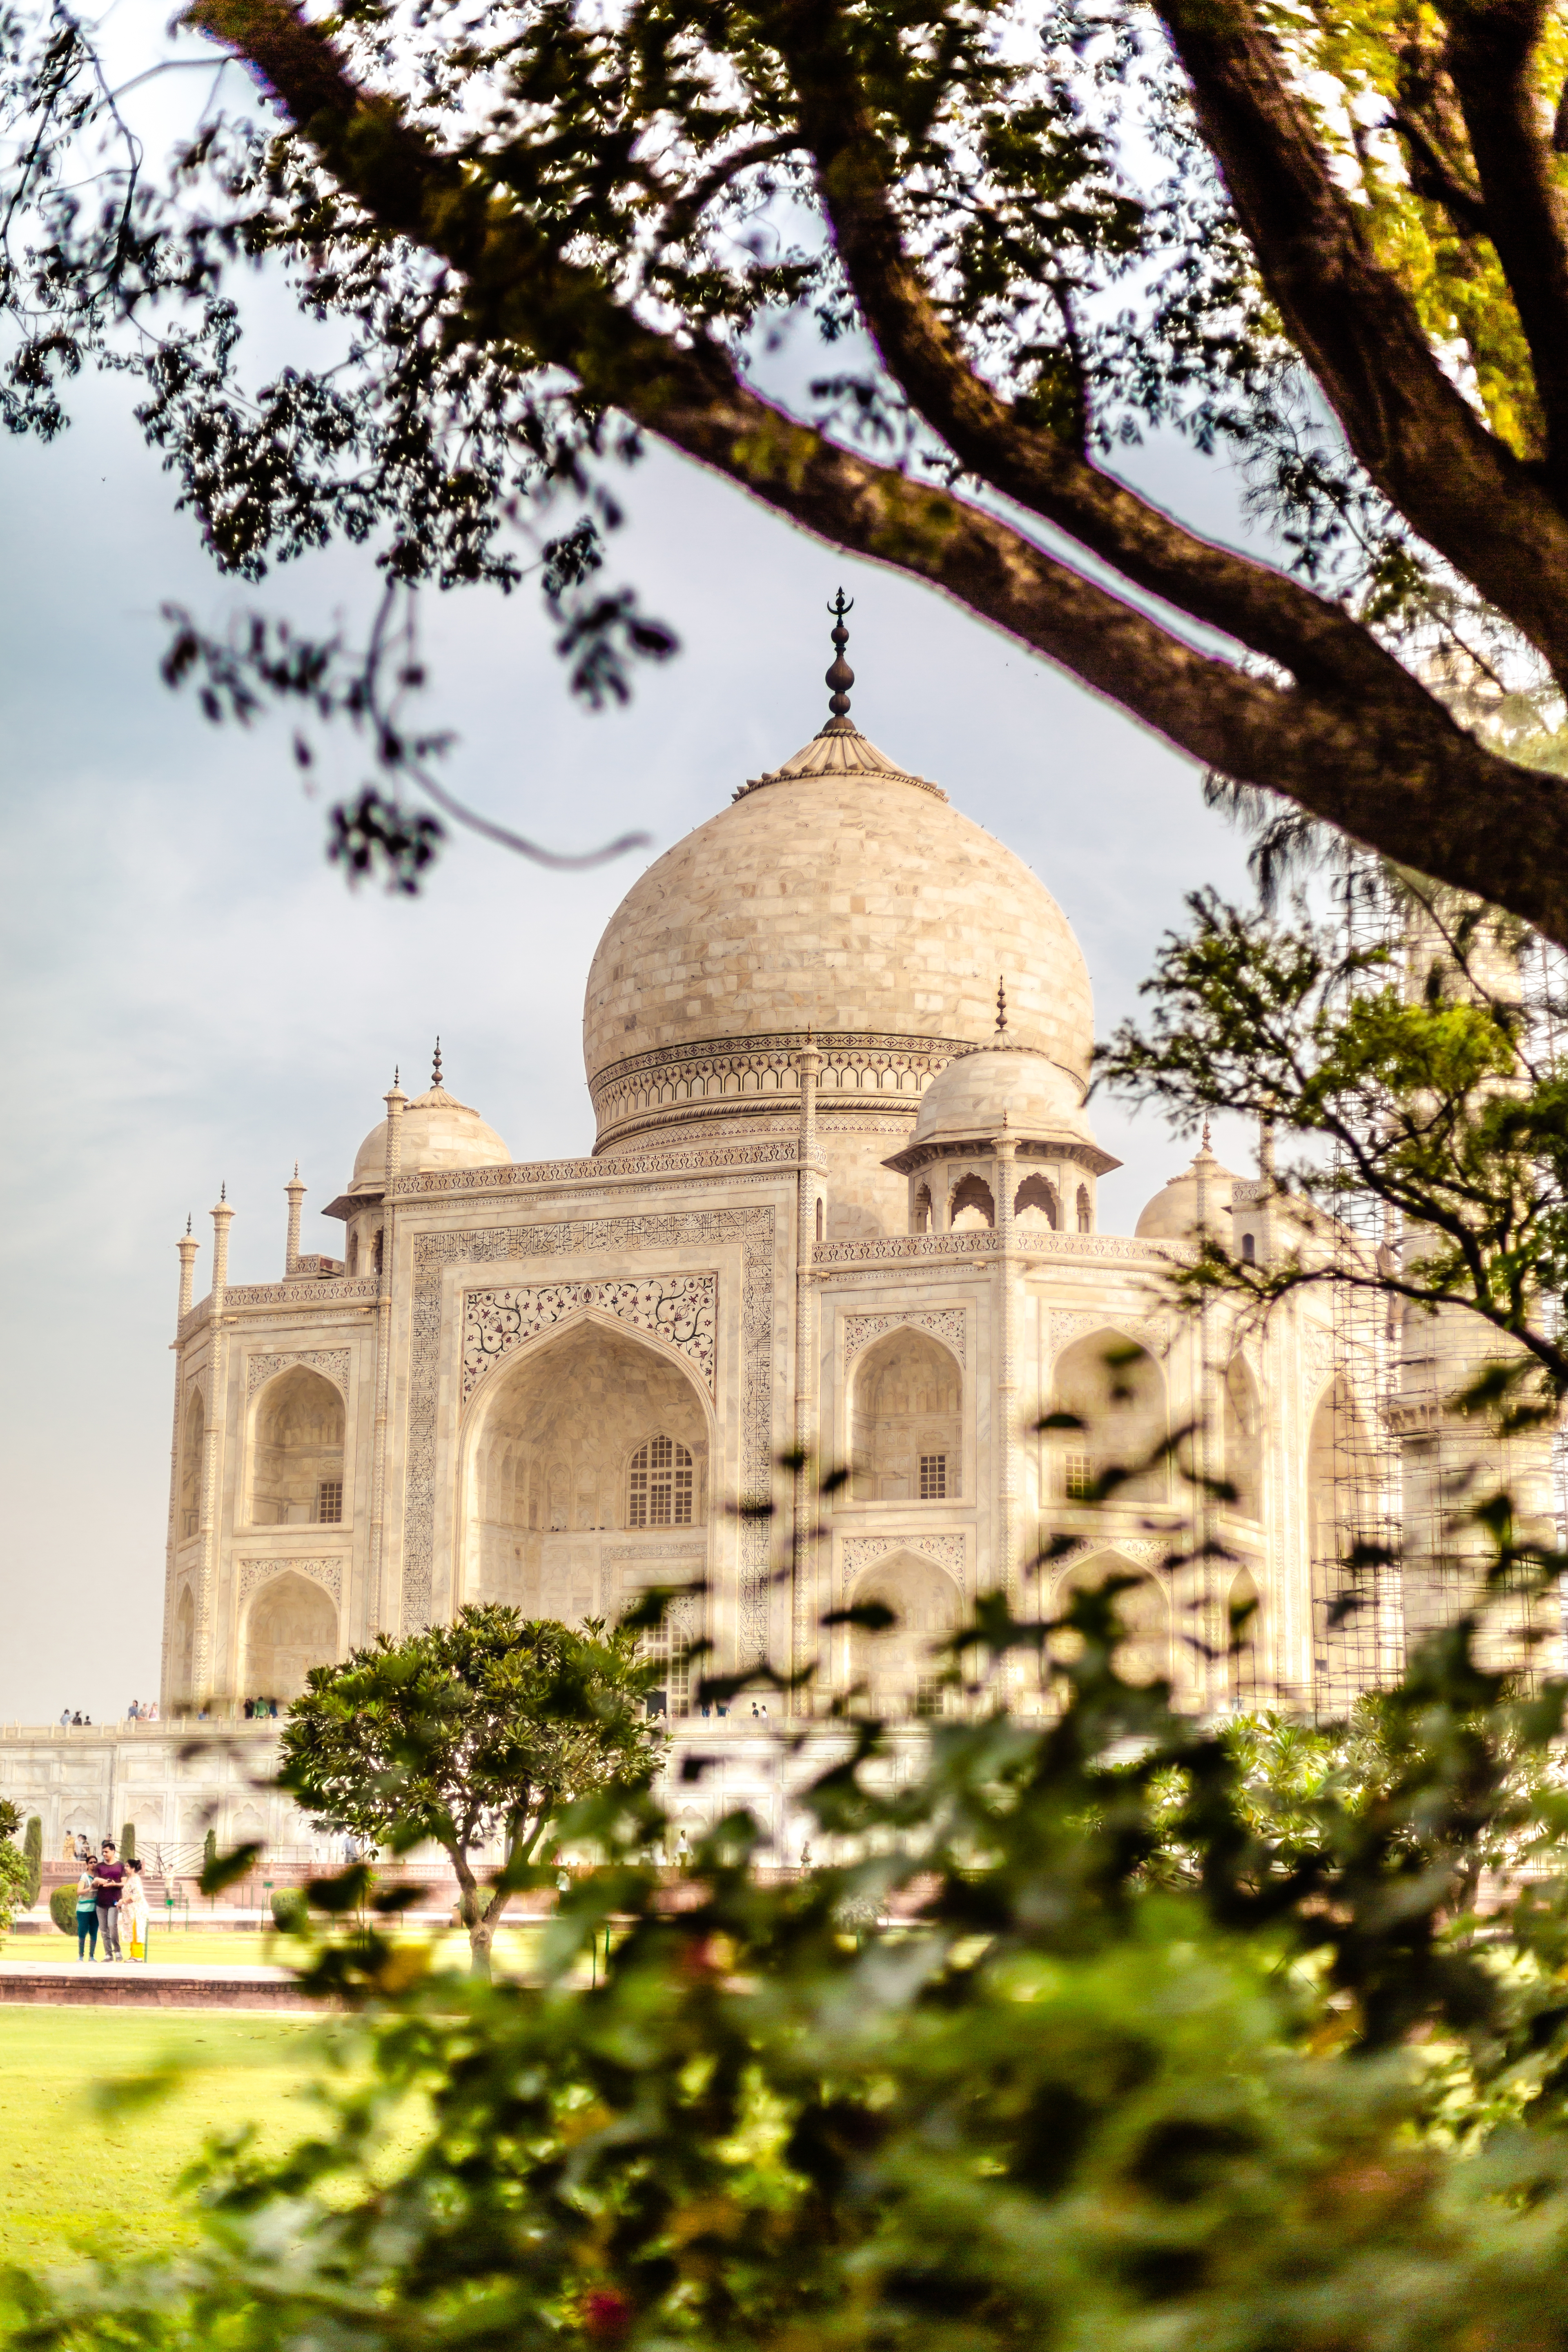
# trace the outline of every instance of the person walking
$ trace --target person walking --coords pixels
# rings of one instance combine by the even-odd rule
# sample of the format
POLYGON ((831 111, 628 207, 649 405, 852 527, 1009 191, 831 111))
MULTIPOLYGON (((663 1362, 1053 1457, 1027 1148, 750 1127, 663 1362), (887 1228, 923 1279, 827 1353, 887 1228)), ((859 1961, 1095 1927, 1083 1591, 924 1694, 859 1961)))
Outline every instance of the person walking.
POLYGON ((104 1945, 103 1958, 105 1962, 121 1959, 122 1956, 120 1942, 118 1908, 125 1876, 125 1870, 116 1857, 116 1848, 113 1840, 106 1839, 101 1843, 100 1857, 93 1871, 99 1930, 104 1945))
POLYGON ((76 1898, 76 1927, 79 1943, 79 1958, 96 1958, 98 1930, 97 1896, 91 1861, 86 1861, 78 1880, 76 1898))
POLYGON ((127 1958, 146 1962, 147 1957, 148 1905, 141 1859, 132 1858, 125 1866, 126 1875, 119 1909, 127 1958))

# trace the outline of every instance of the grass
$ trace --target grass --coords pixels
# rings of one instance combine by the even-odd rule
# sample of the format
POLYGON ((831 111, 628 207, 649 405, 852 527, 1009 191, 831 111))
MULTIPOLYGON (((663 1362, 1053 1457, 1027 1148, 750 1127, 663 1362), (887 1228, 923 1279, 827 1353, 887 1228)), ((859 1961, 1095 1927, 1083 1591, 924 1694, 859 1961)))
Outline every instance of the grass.
POLYGON ((217 2014, 174 2018, 165 2013, 18 2005, 0 2010, 0 2259, 37 2269, 89 2251, 154 2253, 191 2242, 198 2233, 194 2206, 177 2193, 177 2180, 209 2134, 254 2121, 265 2149, 279 2150, 311 2129, 316 2111, 306 2092, 316 2069, 315 2043, 332 2029, 311 2021, 217 2014), (183 2062, 187 2065, 176 2087, 157 2100, 114 2099, 114 2084, 183 2062))

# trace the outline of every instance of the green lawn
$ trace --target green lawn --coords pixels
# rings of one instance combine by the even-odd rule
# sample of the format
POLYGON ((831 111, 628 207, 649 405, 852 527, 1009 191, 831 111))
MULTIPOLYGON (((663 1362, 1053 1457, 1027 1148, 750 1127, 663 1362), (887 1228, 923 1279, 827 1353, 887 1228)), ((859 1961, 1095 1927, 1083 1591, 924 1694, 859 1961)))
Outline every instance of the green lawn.
POLYGON ((332 2030, 310 2021, 221 2014, 177 2017, 118 2010, 0 2006, 0 2262, 53 2265, 89 2247, 121 2252, 156 2252, 191 2240, 197 2231, 188 2203, 176 2195, 174 2183, 209 2133, 254 2120, 268 2147, 280 2147, 310 2128, 314 2110, 305 2092, 313 2072, 311 2040, 332 2030), (151 2102, 127 2100, 119 2113, 95 2105, 94 2092, 180 2061, 189 2064, 176 2089, 151 2102))

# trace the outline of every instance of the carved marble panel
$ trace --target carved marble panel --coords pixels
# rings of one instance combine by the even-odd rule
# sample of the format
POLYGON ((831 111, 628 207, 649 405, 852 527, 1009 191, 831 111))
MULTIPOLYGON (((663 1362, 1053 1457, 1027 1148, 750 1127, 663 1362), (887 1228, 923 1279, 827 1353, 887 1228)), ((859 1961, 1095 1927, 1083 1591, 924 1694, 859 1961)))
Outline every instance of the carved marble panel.
POLYGON ((944 1569, 951 1575, 967 1599, 966 1537, 962 1533, 879 1535, 847 1538, 841 1543, 841 1583, 845 1596, 860 1575, 879 1559, 905 1549, 944 1569))
POLYGON ((342 1557, 281 1558, 248 1559, 238 1561, 238 1597, 241 1606, 257 1587, 289 1570, 318 1581, 330 1592, 335 1604, 341 1601, 342 1570, 342 1557))
POLYGON ((465 1404, 488 1373, 525 1341, 586 1308, 595 1309, 659 1339, 680 1352, 699 1374, 711 1396, 715 1390, 718 1276, 712 1272, 652 1275, 647 1278, 530 1285, 472 1291, 465 1294, 462 1342, 462 1397, 465 1404))
POLYGON ((950 1349, 962 1366, 965 1361, 965 1309, 958 1307, 850 1314, 844 1318, 844 1352, 846 1368, 863 1349, 894 1328, 908 1326, 930 1332, 950 1349))
POLYGON ((247 1398, 278 1373, 299 1364, 320 1373, 335 1385, 347 1401, 351 1356, 349 1348, 259 1354, 247 1358, 247 1398))

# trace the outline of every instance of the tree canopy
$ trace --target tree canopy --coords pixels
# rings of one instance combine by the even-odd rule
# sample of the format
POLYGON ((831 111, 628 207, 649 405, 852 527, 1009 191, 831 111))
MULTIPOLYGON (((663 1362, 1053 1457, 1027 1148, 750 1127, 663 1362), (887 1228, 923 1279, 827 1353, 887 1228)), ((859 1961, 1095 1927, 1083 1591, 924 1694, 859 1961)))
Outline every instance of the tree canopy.
MULTIPOLYGON (((1568 673, 1568 14, 1547 0, 1020 0, 1002 9, 973 0, 639 0, 609 13, 579 0, 365 0, 320 17, 288 0, 194 0, 182 34, 245 67, 192 108, 189 137, 168 171, 150 169, 82 21, 60 0, 13 0, 4 18, 5 419, 15 431, 58 431, 75 370, 96 360, 133 373, 141 417, 224 566, 247 576, 336 535, 374 546, 390 591, 538 575, 579 688, 603 698, 673 641, 602 569, 621 464, 652 436, 826 541, 913 575, 1111 699, 1208 769, 1293 802, 1407 864, 1503 904, 1568 941, 1568 814, 1530 745, 1568 673), (1125 478, 1129 446, 1163 429, 1239 467, 1260 536, 1245 552, 1170 514, 1125 478), (245 265, 276 263, 325 336, 258 383, 243 343, 245 265), (776 346, 792 332, 826 349, 807 385, 781 390, 776 346)), ((182 619, 168 658, 221 712, 269 694, 365 728, 384 774, 334 821, 350 867, 416 881, 440 829, 405 786, 444 790, 405 708, 419 664, 391 606, 365 649, 306 641, 279 622, 217 645, 182 619)))
POLYGON ((646 1703, 652 1672, 638 1663, 637 1630, 591 1625, 583 1633, 496 1604, 468 1604, 452 1621, 399 1639, 384 1634, 341 1664, 313 1669, 281 1732, 279 1783, 326 1826, 352 1830, 398 1853, 429 1841, 446 1852, 457 1876, 475 1967, 486 1969, 495 1931, 510 1896, 525 1885, 542 1838, 563 1808, 612 1780, 633 1781, 657 1768, 664 1735, 646 1703), (500 1843, 500 1864, 483 1881, 474 1864, 475 1850, 500 1843))

